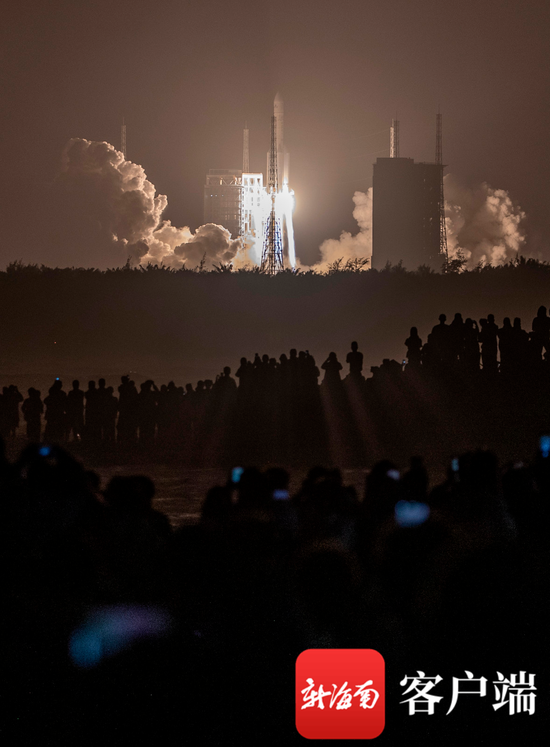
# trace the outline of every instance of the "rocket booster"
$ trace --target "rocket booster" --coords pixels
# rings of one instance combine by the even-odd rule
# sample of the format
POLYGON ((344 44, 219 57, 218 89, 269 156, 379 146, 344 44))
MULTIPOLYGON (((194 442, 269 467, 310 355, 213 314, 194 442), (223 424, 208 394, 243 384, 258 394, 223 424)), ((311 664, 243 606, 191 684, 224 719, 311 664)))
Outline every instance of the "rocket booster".
POLYGON ((278 181, 280 187, 288 183, 288 153, 286 153, 284 146, 284 110, 283 101, 278 92, 274 100, 274 114, 276 122, 276 139, 277 161, 278 181))

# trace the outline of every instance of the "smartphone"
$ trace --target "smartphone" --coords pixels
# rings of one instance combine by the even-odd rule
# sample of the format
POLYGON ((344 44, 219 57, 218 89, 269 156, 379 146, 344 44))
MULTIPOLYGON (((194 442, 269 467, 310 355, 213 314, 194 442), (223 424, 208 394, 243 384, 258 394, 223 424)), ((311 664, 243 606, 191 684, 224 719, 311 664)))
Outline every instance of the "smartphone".
POLYGON ((539 440, 539 447, 542 458, 548 458, 550 455, 550 434, 543 434, 539 440))
POLYGON ((238 467, 234 467, 231 471, 231 482, 235 485, 237 485, 240 481, 242 475, 244 471, 244 468, 237 466, 238 467))
POLYGON ((289 493, 287 490, 279 489, 275 489, 272 494, 274 500, 288 500, 289 498, 289 493))
POLYGON ((428 504, 422 502, 401 500, 395 505, 394 514, 395 522, 399 527, 408 528, 418 527, 426 522, 430 515, 430 509, 428 504))

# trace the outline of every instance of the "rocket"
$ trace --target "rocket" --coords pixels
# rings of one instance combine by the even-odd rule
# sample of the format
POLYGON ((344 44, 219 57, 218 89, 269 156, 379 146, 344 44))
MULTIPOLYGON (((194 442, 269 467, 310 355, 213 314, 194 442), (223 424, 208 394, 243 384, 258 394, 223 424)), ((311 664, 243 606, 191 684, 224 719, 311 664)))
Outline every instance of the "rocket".
MULTIPOLYGON (((276 161, 276 172, 278 188, 279 190, 286 184, 288 184, 288 171, 289 157, 284 146, 284 110, 283 101, 278 92, 274 100, 274 108, 273 115, 275 119, 275 148, 277 156, 276 161)), ((270 154, 268 151, 267 158, 267 171, 269 174, 270 164, 270 154)))
POLYGON ((266 222, 266 229, 264 235, 261 266, 271 274, 284 270, 284 257, 287 257, 290 267, 294 268, 296 264, 293 223, 292 214, 294 207, 294 192, 288 187, 288 154, 284 146, 284 110, 282 98, 277 92, 274 101, 274 107, 271 119, 271 145, 267 160, 267 181, 268 193, 271 197, 271 210, 266 222))
POLYGON ((288 154, 285 150, 284 145, 284 108, 283 101, 278 92, 274 100, 274 115, 276 123, 276 140, 277 162, 277 167, 279 188, 288 183, 288 154))

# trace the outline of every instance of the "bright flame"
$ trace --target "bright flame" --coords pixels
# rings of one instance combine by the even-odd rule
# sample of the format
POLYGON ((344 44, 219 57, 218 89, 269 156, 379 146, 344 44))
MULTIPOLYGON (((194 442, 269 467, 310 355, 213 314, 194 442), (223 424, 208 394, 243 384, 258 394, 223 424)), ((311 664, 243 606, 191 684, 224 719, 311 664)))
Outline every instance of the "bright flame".
POLYGON ((295 244, 294 239, 293 220, 292 216, 295 205, 295 200, 294 191, 289 189, 286 182, 281 190, 276 197, 276 210, 277 216, 281 222, 281 226, 286 225, 286 230, 288 246, 288 260, 293 269, 296 265, 295 244))
MULTIPOLYGON (((243 235, 244 257, 238 259, 239 263, 250 261, 259 266, 261 265, 264 235, 272 206, 271 196, 266 186, 260 186, 258 182, 251 179, 251 175, 246 174, 242 176, 245 182, 243 193, 243 206, 246 212, 251 218, 243 235)), ((275 213, 282 234, 286 226, 286 240, 285 247, 288 263, 292 268, 296 268, 296 256, 293 223, 293 213, 295 205, 295 194, 286 181, 275 197, 275 213)))

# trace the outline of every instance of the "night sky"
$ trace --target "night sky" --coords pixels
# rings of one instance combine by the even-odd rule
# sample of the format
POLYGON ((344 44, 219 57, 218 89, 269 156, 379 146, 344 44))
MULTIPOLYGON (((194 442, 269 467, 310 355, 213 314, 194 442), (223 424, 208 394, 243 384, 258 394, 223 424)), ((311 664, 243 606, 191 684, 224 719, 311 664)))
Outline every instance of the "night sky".
POLYGON ((370 2, 364 0, 310 1, 184 3, 180 1, 98 0, 93 3, 23 1, 4 7, 0 35, 2 90, 2 235, 0 267, 15 259, 48 264, 105 265, 105 256, 95 259, 91 248, 60 248, 59 220, 77 220, 68 206, 52 205, 51 191, 65 144, 73 136, 120 145, 120 123, 126 117, 129 159, 141 165, 159 192, 168 195, 167 219, 195 230, 202 222, 202 190, 206 169, 241 167, 242 126, 249 121, 252 169, 265 171, 273 96, 279 90, 285 103, 285 139, 290 155, 290 184, 297 194, 295 221, 298 256, 306 263, 316 262, 320 243, 346 229, 355 232, 352 193, 371 187, 373 160, 388 153, 388 127, 396 112, 401 124, 401 156, 433 161, 435 148, 435 114, 440 104, 444 123, 444 162, 467 186, 483 182, 507 191, 527 214, 528 253, 550 259, 546 236, 550 227, 548 123, 550 113, 548 47, 550 5, 546 2, 437 2, 433 0, 370 2))

